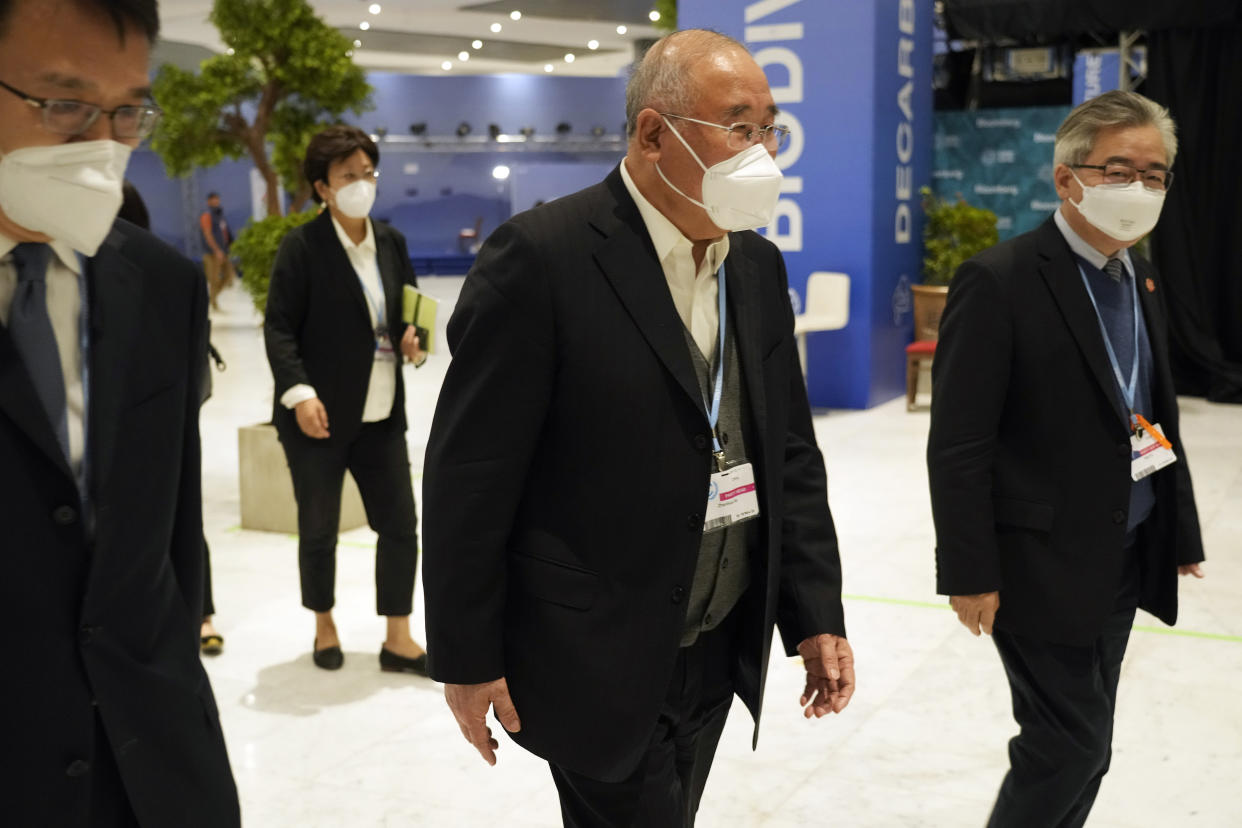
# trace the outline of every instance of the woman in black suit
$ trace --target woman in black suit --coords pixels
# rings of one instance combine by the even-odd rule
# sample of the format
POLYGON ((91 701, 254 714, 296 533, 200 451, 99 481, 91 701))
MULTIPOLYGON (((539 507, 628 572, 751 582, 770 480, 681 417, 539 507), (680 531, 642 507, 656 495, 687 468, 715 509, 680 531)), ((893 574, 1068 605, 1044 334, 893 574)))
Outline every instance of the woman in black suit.
POLYGON ((356 480, 371 527, 378 533, 376 560, 377 610, 387 618, 387 636, 378 656, 382 670, 426 674, 426 654, 408 630, 417 561, 416 516, 407 451, 402 360, 421 366, 426 358, 413 328, 401 320, 403 286, 417 284, 402 234, 367 217, 374 200, 379 153, 376 145, 362 129, 336 125, 312 138, 303 167, 316 201, 327 207, 316 219, 289 232, 281 244, 272 273, 264 327, 267 353, 275 380, 274 422, 288 461, 298 507, 299 559, 303 605, 316 613, 314 664, 324 669, 338 669, 344 660, 331 612, 334 605, 335 555, 343 479, 347 468, 356 480))

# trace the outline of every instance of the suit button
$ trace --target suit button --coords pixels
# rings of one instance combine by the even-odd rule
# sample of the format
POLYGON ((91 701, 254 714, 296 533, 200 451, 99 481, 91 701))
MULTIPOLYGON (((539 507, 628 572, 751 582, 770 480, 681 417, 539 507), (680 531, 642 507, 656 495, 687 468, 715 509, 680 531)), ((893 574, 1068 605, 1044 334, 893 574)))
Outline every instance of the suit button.
POLYGON ((694 436, 694 445, 697 450, 704 450, 707 446, 707 439, 702 433, 694 436))
POLYGON ((722 559, 721 564, 721 569, 727 569, 729 562, 728 558, 727 557, 722 559))
POLYGON ((704 624, 709 627, 713 624, 714 616, 710 612, 705 615, 704 620, 704 624))
POLYGON ((702 528, 703 524, 703 518, 701 514, 693 513, 687 516, 687 527, 689 531, 696 531, 702 528))
POLYGON ((1112 519, 1115 524, 1122 524, 1126 519, 1126 511, 1118 509, 1120 510, 1115 510, 1112 514, 1112 519))
POLYGON ((55 523, 62 526, 67 526, 76 522, 78 514, 76 509, 67 505, 63 505, 53 510, 52 517, 55 523))
POLYGON ((671 591, 670 599, 673 604, 677 604, 681 603, 685 595, 685 588, 678 586, 671 591))
POLYGON ((73 778, 80 777, 88 773, 91 768, 89 762, 82 760, 75 760, 66 767, 66 775, 73 778))

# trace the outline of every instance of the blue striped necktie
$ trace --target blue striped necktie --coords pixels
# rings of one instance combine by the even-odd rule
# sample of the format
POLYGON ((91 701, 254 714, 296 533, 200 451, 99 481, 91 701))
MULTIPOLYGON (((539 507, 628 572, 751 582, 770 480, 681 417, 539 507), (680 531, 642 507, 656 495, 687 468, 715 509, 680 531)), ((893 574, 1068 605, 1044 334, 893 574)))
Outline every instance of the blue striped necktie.
POLYGON ((10 310, 8 330, 21 356, 65 456, 69 460, 69 448, 65 382, 57 343, 47 307, 47 267, 52 251, 48 245, 37 243, 21 243, 11 252, 17 273, 17 287, 10 310))

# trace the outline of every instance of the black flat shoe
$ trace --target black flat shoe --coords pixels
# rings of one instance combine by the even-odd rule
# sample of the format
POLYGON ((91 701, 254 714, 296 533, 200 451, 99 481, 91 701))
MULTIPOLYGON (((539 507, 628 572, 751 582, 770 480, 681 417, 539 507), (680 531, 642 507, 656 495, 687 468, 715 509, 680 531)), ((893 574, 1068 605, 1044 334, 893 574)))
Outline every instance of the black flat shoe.
POLYGON ((401 656, 388 650, 382 646, 379 656, 380 669, 385 672, 396 672, 417 674, 424 677, 428 677, 427 666, 427 657, 425 653, 415 658, 409 658, 401 656))
POLYGON ((342 667, 344 660, 343 654, 339 646, 333 646, 322 649, 317 649, 317 640, 316 638, 313 653, 313 661, 316 666, 322 669, 329 670, 337 670, 342 667))
POLYGON ((219 633, 200 637, 200 647, 202 654, 210 656, 220 655, 223 649, 224 639, 219 633))

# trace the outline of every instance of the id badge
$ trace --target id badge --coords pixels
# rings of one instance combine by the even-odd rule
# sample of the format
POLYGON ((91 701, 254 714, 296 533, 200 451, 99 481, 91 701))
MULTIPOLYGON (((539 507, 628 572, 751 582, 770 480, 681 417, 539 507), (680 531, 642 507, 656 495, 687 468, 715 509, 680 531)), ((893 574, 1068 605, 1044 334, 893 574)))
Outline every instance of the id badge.
POLYGON ((1155 424, 1131 435, 1131 476, 1134 481, 1138 481, 1176 462, 1177 458, 1163 435, 1159 424, 1155 424))
POLYGON ((378 362, 391 362, 395 361, 395 355, 393 347, 388 335, 384 334, 377 334, 376 344, 375 359, 378 362))
POLYGON ((755 518, 759 515, 759 507, 753 473, 753 466, 749 463, 744 463, 712 475, 710 479, 707 506, 705 512, 703 532, 708 533, 755 518))

